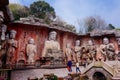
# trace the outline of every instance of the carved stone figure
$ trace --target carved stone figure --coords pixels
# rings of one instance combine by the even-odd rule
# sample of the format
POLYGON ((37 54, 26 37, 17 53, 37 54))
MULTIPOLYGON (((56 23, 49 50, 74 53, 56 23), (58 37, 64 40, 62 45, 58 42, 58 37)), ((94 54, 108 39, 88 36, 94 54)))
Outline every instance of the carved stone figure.
POLYGON ((3 24, 0 26, 2 26, 1 31, 1 40, 5 40, 5 36, 6 38, 5 33, 7 30, 7 26, 3 24))
POLYGON ((29 39, 26 50, 27 55, 28 59, 27 60, 28 64, 33 64, 35 61, 35 57, 37 53, 35 44, 34 43, 34 39, 29 39))
POLYGON ((95 60, 96 56, 96 49, 95 45, 94 45, 92 40, 90 40, 89 39, 88 44, 86 47, 87 51, 90 61, 95 60))
POLYGON ((74 61, 76 62, 76 61, 80 62, 81 53, 80 40, 76 40, 75 44, 74 53, 75 51, 75 56, 73 56, 74 61), (76 59, 75 60, 75 58, 76 58, 76 59))
POLYGON ((5 63, 5 59, 4 61, 6 50, 6 42, 5 38, 6 40, 6 35, 5 34, 7 30, 7 26, 3 24, 1 25, 0 26, 1 27, 0 34, 1 32, 0 37, 1 37, 0 40, 0 59, 2 63, 5 63))
POLYGON ((44 48, 43 52, 42 57, 50 58, 54 59, 51 61, 56 62, 54 61, 59 61, 60 58, 62 58, 62 53, 60 49, 60 45, 58 41, 56 41, 57 33, 55 31, 51 31, 49 34, 49 38, 46 42, 45 40, 44 48))
POLYGON ((60 45, 58 41, 56 41, 57 33, 54 31, 53 31, 49 33, 49 38, 46 42, 45 40, 44 50, 42 56, 43 57, 48 57, 50 55, 48 54, 46 53, 50 51, 50 50, 54 51, 52 50, 60 51, 60 45))
POLYGON ((109 39, 105 37, 103 40, 103 44, 100 45, 100 50, 104 58, 105 61, 105 59, 108 60, 113 60, 115 56, 115 48, 113 44, 114 43, 109 43, 109 39))
POLYGON ((4 20, 4 16, 2 11, 0 11, 0 26, 4 20))
POLYGON ((67 59, 67 61, 72 60, 72 51, 70 45, 71 44, 67 44, 65 52, 67 59))
POLYGON ((25 63, 26 61, 24 51, 20 51, 18 54, 18 57, 17 62, 19 63, 21 61, 25 63))
POLYGON ((89 57, 85 46, 84 45, 81 49, 81 54, 82 52, 81 56, 81 60, 82 64, 84 64, 85 65, 89 63, 89 57))
POLYGON ((119 47, 120 47, 120 38, 117 38, 117 42, 119 47))
POLYGON ((17 32, 15 30, 11 30, 10 33, 9 37, 10 37, 8 41, 7 42, 7 57, 6 64, 10 64, 15 63, 15 55, 17 47, 17 40, 15 40, 16 34, 17 32))

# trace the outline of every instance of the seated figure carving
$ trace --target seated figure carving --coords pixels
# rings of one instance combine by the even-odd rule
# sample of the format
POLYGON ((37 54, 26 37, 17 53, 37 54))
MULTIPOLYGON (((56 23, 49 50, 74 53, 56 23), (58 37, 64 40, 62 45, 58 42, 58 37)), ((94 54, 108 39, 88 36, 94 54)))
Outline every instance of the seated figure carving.
POLYGON ((92 40, 89 40, 88 42, 88 46, 87 44, 86 48, 90 61, 95 60, 96 56, 96 49, 95 45, 94 45, 92 40))
POLYGON ((113 44, 114 43, 109 43, 109 39, 105 37, 103 40, 103 44, 100 45, 100 52, 102 53, 104 60, 114 60, 115 58, 115 48, 113 44))
POLYGON ((60 45, 58 41, 56 41, 57 33, 55 31, 51 31, 49 34, 49 38, 46 42, 45 40, 44 48, 43 52, 42 57, 51 58, 52 58, 51 63, 58 61, 62 58, 63 54, 62 56, 62 53, 60 49, 60 45))

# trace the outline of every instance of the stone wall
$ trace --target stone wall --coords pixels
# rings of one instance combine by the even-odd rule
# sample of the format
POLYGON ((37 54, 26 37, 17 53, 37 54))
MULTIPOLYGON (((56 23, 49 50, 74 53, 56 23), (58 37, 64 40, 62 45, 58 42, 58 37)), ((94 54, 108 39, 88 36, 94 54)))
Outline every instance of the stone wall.
POLYGON ((73 49, 75 44, 75 40, 77 40, 77 39, 81 41, 81 45, 84 46, 82 45, 86 45, 88 40, 91 39, 93 40, 95 45, 100 46, 98 45, 102 44, 102 40, 104 37, 108 37, 110 40, 110 42, 114 44, 117 51, 118 47, 115 35, 113 34, 108 34, 107 36, 107 34, 99 36, 90 36, 90 34, 85 35, 81 35, 66 31, 53 28, 49 27, 50 26, 38 25, 27 24, 19 23, 10 23, 12 24, 8 24, 8 30, 9 30, 13 29, 17 31, 17 34, 16 39, 18 42, 18 47, 17 52, 15 56, 16 56, 16 60, 17 60, 17 56, 21 51, 24 52, 25 56, 26 54, 26 46, 28 42, 29 39, 32 38, 35 40, 35 44, 37 45, 37 51, 38 57, 41 57, 44 46, 44 42, 48 39, 49 32, 54 30, 55 31, 57 32, 57 40, 60 44, 60 46, 64 53, 65 51, 66 45, 67 43, 71 44, 71 46, 73 49))

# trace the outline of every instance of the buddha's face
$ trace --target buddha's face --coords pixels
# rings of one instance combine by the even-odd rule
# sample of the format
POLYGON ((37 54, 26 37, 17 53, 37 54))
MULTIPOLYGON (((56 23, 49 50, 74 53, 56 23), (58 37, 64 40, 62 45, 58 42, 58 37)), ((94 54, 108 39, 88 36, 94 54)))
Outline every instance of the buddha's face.
POLYGON ((103 40, 103 44, 106 44, 104 45, 109 44, 109 42, 108 38, 104 38, 103 40))
POLYGON ((93 41, 91 40, 89 40, 88 43, 88 45, 91 45, 89 46, 93 45, 93 41))
POLYGON ((76 40, 75 45, 76 46, 80 46, 80 40, 76 40))
POLYGON ((50 40, 56 40, 57 34, 54 30, 53 32, 50 32, 49 39, 50 40))

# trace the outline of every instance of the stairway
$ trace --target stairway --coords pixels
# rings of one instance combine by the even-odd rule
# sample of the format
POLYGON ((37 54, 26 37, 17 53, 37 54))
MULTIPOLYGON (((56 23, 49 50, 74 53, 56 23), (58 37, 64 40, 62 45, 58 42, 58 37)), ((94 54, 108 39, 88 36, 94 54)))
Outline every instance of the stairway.
POLYGON ((113 77, 112 76, 112 80, 120 80, 120 61, 104 61, 106 62, 102 61, 97 61, 93 62, 86 67, 82 72, 83 74, 90 70, 93 66, 93 68, 96 67, 100 67, 104 69, 110 73, 113 77))

